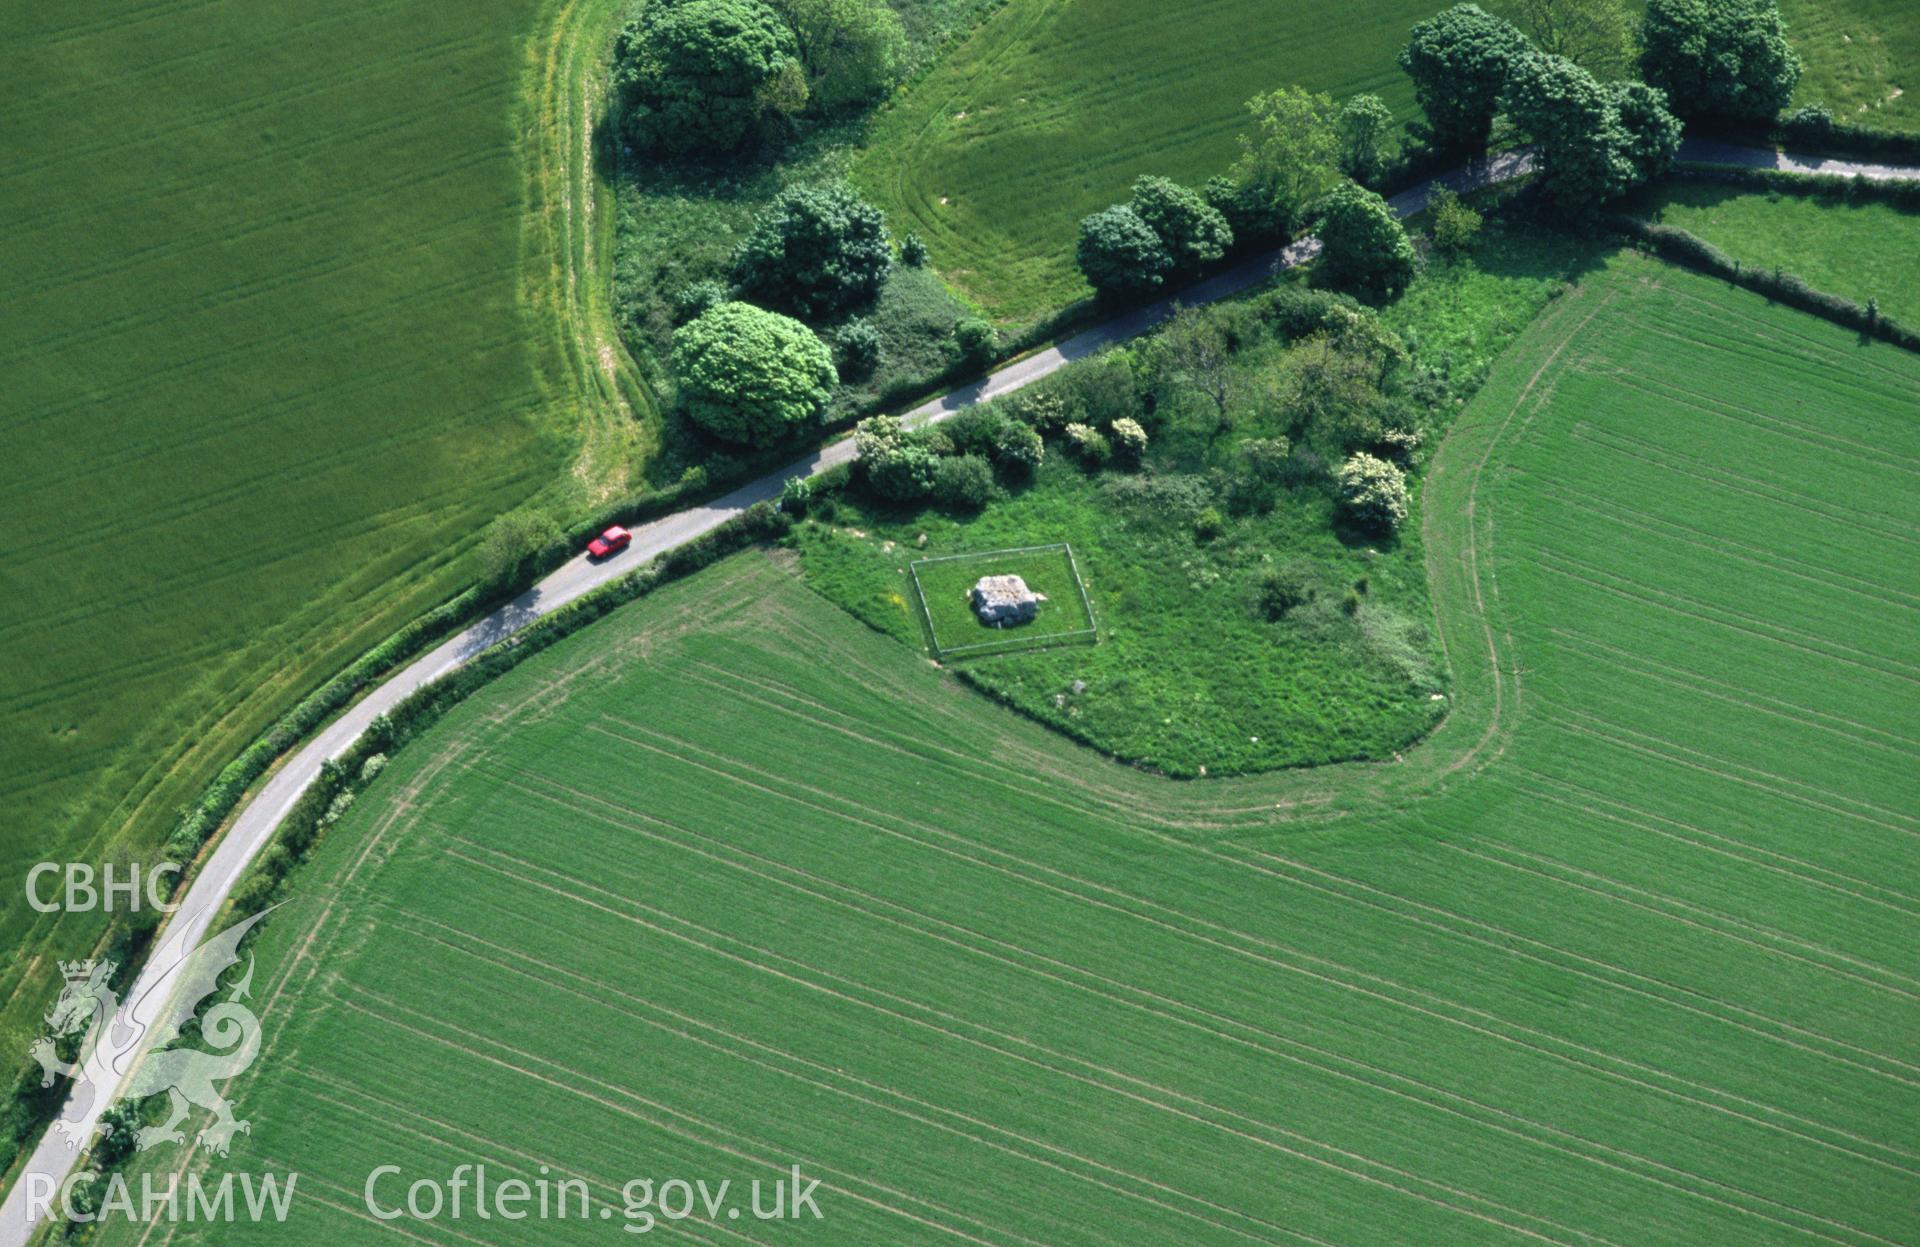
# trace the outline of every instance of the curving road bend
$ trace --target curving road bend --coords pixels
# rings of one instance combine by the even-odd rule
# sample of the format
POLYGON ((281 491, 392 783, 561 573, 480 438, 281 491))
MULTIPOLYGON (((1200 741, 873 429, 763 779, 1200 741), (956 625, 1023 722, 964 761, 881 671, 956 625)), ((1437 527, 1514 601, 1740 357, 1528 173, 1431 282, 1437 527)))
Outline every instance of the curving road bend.
MULTIPOLYGON (((163 970, 205 939, 217 914, 256 856, 267 847, 286 812, 318 774, 323 761, 344 751, 377 716, 533 621, 727 521, 755 503, 777 498, 788 478, 811 475, 855 458, 852 438, 842 438, 715 500, 635 527, 630 548, 602 562, 576 556, 526 592, 397 671, 295 752, 242 808, 192 881, 138 980, 125 992, 135 1022, 148 1032, 164 1001, 150 999, 163 970)), ((1319 241, 1308 236, 1287 248, 1253 258, 1169 297, 1062 341, 914 409, 902 418, 911 426, 936 422, 979 402, 1017 390, 1103 348, 1133 338, 1163 322, 1180 306, 1208 303, 1239 293, 1319 254, 1319 241)), ((24 1247, 41 1224, 29 1220, 29 1191, 55 1188, 73 1173, 80 1153, 67 1148, 62 1131, 50 1129, 19 1171, 0 1210, 0 1247, 24 1247)), ((1920 179, 1920 169, 1808 159, 1700 140, 1686 140, 1679 155, 1685 160, 1888 179, 1920 179)), ((1465 193, 1520 176, 1532 167, 1529 152, 1511 152, 1468 165, 1389 200, 1397 215, 1407 217, 1424 208, 1433 185, 1465 193)), ((97 1097, 91 1106, 70 1100, 62 1116, 87 1138, 112 1097, 97 1097)), ((146 1052, 143 1046, 103 1080, 122 1085, 146 1052)))

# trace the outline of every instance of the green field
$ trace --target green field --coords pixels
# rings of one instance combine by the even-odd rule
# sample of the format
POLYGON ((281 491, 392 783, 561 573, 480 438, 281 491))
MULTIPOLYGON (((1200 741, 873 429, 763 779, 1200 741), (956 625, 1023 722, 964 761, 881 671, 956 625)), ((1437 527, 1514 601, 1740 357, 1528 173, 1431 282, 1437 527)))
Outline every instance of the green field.
POLYGON ((1413 110, 1410 86, 1393 61, 1411 26, 1440 7, 1429 0, 1363 0, 1336 6, 1252 4, 1245 0, 1146 5, 1121 0, 1013 0, 878 119, 871 141, 854 164, 854 177, 887 212, 895 232, 918 231, 928 241, 936 264, 951 283, 1002 317, 1030 318, 1086 293, 1070 258, 1078 219, 1123 197, 1136 174, 1157 173, 1197 184, 1232 161, 1248 97, 1293 82, 1344 96, 1365 90, 1380 93, 1404 120, 1413 110))
POLYGON ((1070 548, 1063 546, 971 552, 916 561, 908 566, 930 636, 930 646, 936 658, 953 658, 1074 642, 1089 643, 1097 630, 1070 548), (993 629, 981 623, 974 613, 969 591, 982 576, 1019 575, 1030 590, 1044 598, 1032 620, 1011 629, 993 629))
POLYGON ((1876 297, 1884 314, 1912 323, 1920 320, 1920 214, 1884 203, 1755 193, 1750 189, 1704 181, 1672 180, 1638 194, 1628 208, 1639 215, 1688 230, 1750 266, 1769 269, 1778 266, 1805 279, 1812 287, 1863 303, 1876 297))
POLYGON ((1920 84, 1911 77, 1920 62, 1920 17, 1909 0, 1779 0, 1779 7, 1804 68, 1795 103, 1826 105, 1842 120, 1906 131, 1920 130, 1920 84))
MULTIPOLYGON (((775 561, 752 552, 674 586, 526 662, 407 749, 323 844, 257 951, 269 1051, 235 1092, 254 1125, 235 1158, 303 1173, 293 1222, 271 1229, 180 1227, 171 1242, 331 1243, 372 1230, 359 1196, 374 1164, 440 1177, 460 1163, 584 1178, 602 1202, 631 1177, 771 1178, 795 1161, 824 1182, 820 1227, 689 1226, 694 1241, 1025 1244, 1191 1243, 1664 1245, 1906 1242, 1920 1235, 1920 978, 1915 605, 1920 605, 1919 360, 1694 275, 1623 257, 1558 301, 1501 361, 1433 465, 1425 510, 1430 574, 1458 700, 1446 723, 1400 763, 1177 784, 1106 762, 984 699, 816 598, 775 561)), ((401 1226, 432 1243, 527 1242, 525 1227, 473 1220, 401 1226)), ((607 1241, 603 1222, 542 1223, 540 1242, 607 1241)))
MULTIPOLYGON (((1134 176, 1155 172, 1197 185, 1232 162, 1248 97, 1292 83, 1343 98, 1366 90, 1382 95, 1403 123, 1416 115, 1410 85, 1394 61, 1412 25, 1447 6, 1439 0, 1360 0, 1340 5, 1213 0, 1147 5, 1120 0, 1013 0, 881 116, 854 168, 855 179, 885 208, 896 231, 921 232, 945 278, 1001 317, 1026 320, 1089 292, 1071 262, 1078 219, 1124 197, 1134 176)), ((1807 67, 1798 99, 1827 104, 1844 118, 1899 128, 1920 127, 1914 94, 1901 94, 1902 76, 1920 61, 1920 22, 1907 0, 1785 0, 1781 7, 1807 67)))
MULTIPOLYGON (((573 385, 554 362, 556 292, 532 289, 580 261, 526 226, 540 196, 564 188, 529 185, 542 119, 530 115, 566 42, 581 6, 435 0, 309 3, 269 12, 238 0, 163 5, 114 0, 99 5, 12 5, 0 23, 10 62, 0 93, 10 139, 0 185, 6 374, 0 433, 8 474, 0 522, 6 605, 0 615, 0 797, 8 806, 0 875, 18 881, 37 859, 100 858, 111 843, 147 854, 210 775, 290 702, 403 623, 469 584, 471 539, 486 521, 563 476, 580 434, 573 385)), ((80 955, 93 928, 50 933, 14 887, 0 901, 0 997, 7 1020, 39 1010, 53 962, 22 979, 34 954, 80 955)), ((560 234, 580 227, 544 214, 534 224, 560 234)))

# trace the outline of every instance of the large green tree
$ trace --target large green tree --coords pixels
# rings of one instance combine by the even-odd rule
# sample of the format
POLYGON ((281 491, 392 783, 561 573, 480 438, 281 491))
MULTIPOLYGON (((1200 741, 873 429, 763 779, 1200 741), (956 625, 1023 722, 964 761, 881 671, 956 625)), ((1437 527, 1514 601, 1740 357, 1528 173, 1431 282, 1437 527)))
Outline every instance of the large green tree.
POLYGON ((1474 4, 1458 4, 1415 26, 1398 62, 1412 80, 1416 97, 1425 111, 1436 145, 1476 153, 1486 148, 1499 99, 1513 65, 1530 51, 1525 37, 1511 23, 1491 15, 1474 4))
POLYGON ((1221 258, 1232 243, 1232 232, 1221 213, 1209 205, 1199 194, 1164 177, 1142 176, 1135 181, 1129 206, 1159 238, 1176 270, 1192 271, 1221 258))
POLYGON ((1682 139, 1682 123, 1669 108, 1665 91, 1634 80, 1620 80, 1608 84, 1624 136, 1623 152, 1632 169, 1632 182, 1637 185, 1663 174, 1672 166, 1682 139))
POLYGON ((637 146, 672 155, 737 149, 770 117, 790 112, 805 104, 805 83, 792 33, 780 17, 759 0, 682 0, 678 3, 652 3, 622 29, 616 43, 613 82, 620 103, 623 134, 637 146))
POLYGON ((884 95, 897 84, 906 65, 907 45, 901 17, 886 0, 771 0, 772 5, 786 20, 794 34, 810 88, 810 100, 815 107, 828 111, 870 101, 884 95))
POLYGON ((891 262, 890 239, 880 212, 842 184, 812 187, 794 187, 782 192, 764 212, 734 258, 733 275, 737 288, 767 305, 809 318, 827 317, 871 301, 880 290, 891 262))
POLYGON ((1159 288, 1174 265, 1158 234, 1128 205, 1115 205, 1082 220, 1076 251, 1078 265, 1090 284, 1103 294, 1141 293, 1159 288))
POLYGON ((1564 57, 1535 54, 1524 59, 1516 68, 1502 100, 1505 110, 1536 144, 1540 184, 1561 208, 1586 211, 1626 189, 1632 179, 1632 167, 1626 157, 1627 137, 1611 94, 1588 72, 1564 57))
POLYGON ((1405 288, 1414 274, 1415 254, 1407 235, 1382 196, 1348 181, 1326 196, 1319 206, 1316 232, 1324 248, 1319 264, 1322 277, 1336 285, 1377 297, 1389 296, 1405 288))
POLYGON ((1602 79, 1614 79, 1623 74, 1633 53, 1632 27, 1622 0, 1514 0, 1513 12, 1538 51, 1568 58, 1602 79))
POLYGON ((1583 214, 1670 166, 1680 138, 1680 125, 1667 109, 1661 91, 1638 83, 1601 84, 1590 73, 1563 57, 1534 54, 1517 65, 1502 102, 1509 115, 1537 144, 1541 184, 1561 208, 1583 214))
POLYGON ((1717 117, 1748 121, 1768 121, 1789 102, 1801 74, 1801 62, 1788 42, 1783 21, 1773 0, 1649 0, 1641 29, 1642 46, 1641 67, 1645 81, 1666 91, 1672 109, 1682 117, 1717 117))
POLYGON ((1338 144, 1337 164, 1342 172, 1362 184, 1373 184, 1386 169, 1388 158, 1387 144, 1393 121, 1392 112, 1379 96, 1360 93, 1342 104, 1335 118, 1335 128, 1338 144))
POLYGON ((697 424, 720 439, 751 445, 769 444, 816 419, 826 405, 836 376, 829 349, 808 327, 788 317, 740 302, 720 304, 674 332, 672 362, 685 411, 697 424))
POLYGON ((1253 98, 1247 104, 1254 128, 1240 137, 1241 155, 1231 174, 1242 198, 1243 208, 1259 234, 1283 234, 1298 231, 1311 205, 1340 182, 1342 176, 1337 166, 1340 150, 1335 107, 1329 96, 1290 85, 1253 98))

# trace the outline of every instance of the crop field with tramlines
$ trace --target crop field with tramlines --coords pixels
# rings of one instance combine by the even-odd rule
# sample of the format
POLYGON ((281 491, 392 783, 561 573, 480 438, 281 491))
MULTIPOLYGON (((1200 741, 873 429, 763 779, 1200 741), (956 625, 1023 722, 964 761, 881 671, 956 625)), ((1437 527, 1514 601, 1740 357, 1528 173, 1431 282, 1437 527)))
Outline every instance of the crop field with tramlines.
MULTIPOLYGON (((1502 361, 1437 458, 1426 515, 1437 605, 1458 692, 1454 714, 1402 762, 1177 784, 1104 761, 995 706, 813 595, 779 561, 751 552, 675 585, 528 661, 410 746, 329 837, 257 951, 268 1055, 235 1090, 254 1124, 245 1162, 301 1171, 301 1198, 287 1227, 221 1227, 218 1242, 331 1243, 372 1228, 360 1198, 373 1157, 415 1178, 482 1161, 498 1176, 576 1175, 616 1211, 628 1178, 770 1179, 795 1162, 822 1181, 820 1226, 686 1222, 699 1242, 1078 1244, 1888 1244, 1920 1235, 1920 974, 1915 607, 1920 604, 1920 360, 1695 276, 1622 257, 1558 300, 1502 361)), ((401 1223, 432 1243, 525 1241, 513 1225, 401 1223)), ((599 1220, 542 1223, 541 1242, 605 1241, 599 1220)))
MULTIPOLYGON (((8 809, 0 872, 17 881, 37 859, 100 860, 119 836, 140 854, 166 833, 175 810, 296 696, 473 578, 465 556, 479 527, 559 474, 567 456, 532 358, 538 338, 520 304, 524 178, 514 126, 536 6, 504 2, 307 3, 268 11, 243 1, 11 5, 0 19, 9 156, 0 170, 0 265, 8 289, 0 324, 7 383, 0 405, 0 550, 6 606, 0 609, 0 798, 8 809)), ((0 901, 0 1000, 19 1002, 20 973, 44 936, 14 885, 0 901)), ((86 947, 76 929, 58 951, 86 947)))

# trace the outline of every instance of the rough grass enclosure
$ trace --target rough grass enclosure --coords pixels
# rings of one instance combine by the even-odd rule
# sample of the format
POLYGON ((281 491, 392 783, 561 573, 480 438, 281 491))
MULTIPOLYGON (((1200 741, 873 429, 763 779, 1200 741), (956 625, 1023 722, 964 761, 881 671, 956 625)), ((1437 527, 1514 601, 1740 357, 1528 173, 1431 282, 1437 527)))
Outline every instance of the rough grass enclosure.
POLYGON ((929 634, 929 643, 935 657, 943 659, 994 654, 1059 644, 1090 643, 1096 639, 1096 624, 1069 545, 1059 545, 971 553, 916 560, 907 567, 929 634), (997 630, 980 622, 969 599, 970 589, 984 576, 1020 575, 1030 591, 1045 597, 1034 620, 997 630))

